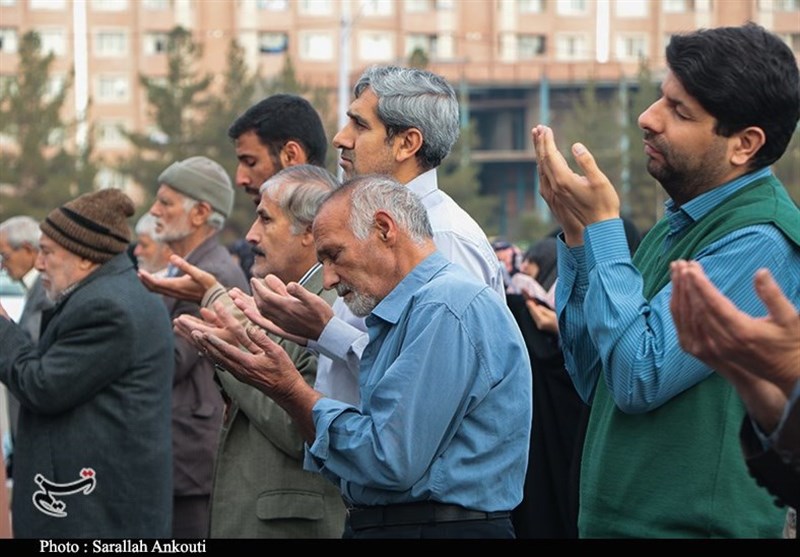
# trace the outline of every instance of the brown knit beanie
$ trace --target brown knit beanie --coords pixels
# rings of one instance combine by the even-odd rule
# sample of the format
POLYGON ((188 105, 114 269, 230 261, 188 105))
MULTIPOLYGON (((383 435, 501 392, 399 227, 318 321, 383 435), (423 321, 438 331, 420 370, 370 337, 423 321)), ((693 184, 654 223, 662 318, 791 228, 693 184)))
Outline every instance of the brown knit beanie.
POLYGON ((69 251, 94 262, 103 263, 127 249, 130 239, 130 229, 127 219, 134 215, 135 210, 133 202, 128 196, 118 189, 104 189, 99 191, 85 194, 50 212, 46 219, 40 225, 42 232, 69 251))

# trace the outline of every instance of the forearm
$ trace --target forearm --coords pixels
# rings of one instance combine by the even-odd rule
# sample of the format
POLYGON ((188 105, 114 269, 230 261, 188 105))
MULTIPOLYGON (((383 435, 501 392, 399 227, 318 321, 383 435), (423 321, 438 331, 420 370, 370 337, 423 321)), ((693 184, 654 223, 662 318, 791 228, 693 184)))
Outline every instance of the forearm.
POLYGON ((584 316, 584 303, 588 282, 585 266, 585 256, 583 247, 569 249, 560 238, 558 244, 558 260, 559 277, 556 289, 556 305, 562 352, 564 356, 565 366, 578 393, 585 402, 589 403, 601 371, 599 355, 588 333, 586 320, 584 316))

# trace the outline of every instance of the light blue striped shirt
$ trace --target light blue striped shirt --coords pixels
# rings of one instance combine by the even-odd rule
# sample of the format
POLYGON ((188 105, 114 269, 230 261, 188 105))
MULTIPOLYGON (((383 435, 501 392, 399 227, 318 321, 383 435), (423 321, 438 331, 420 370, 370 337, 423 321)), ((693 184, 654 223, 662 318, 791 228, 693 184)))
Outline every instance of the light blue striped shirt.
MULTIPOLYGON (((568 248, 560 238, 558 248, 559 280, 556 295, 560 331, 566 366, 576 388, 583 399, 589 403, 601 371, 617 406, 624 412, 639 413, 653 410, 710 375, 713 370, 681 349, 669 308, 672 286, 670 282, 649 301, 644 298, 642 276, 632 263, 621 219, 611 219, 586 226, 583 246, 568 248)), ((755 225, 739 229, 712 243, 698 253, 696 258, 713 284, 741 310, 756 317, 766 315, 767 309, 754 292, 753 280, 756 269, 767 267, 788 298, 800 306, 800 253, 777 228, 771 225, 755 225)), ((665 205, 670 228, 667 243, 681 234, 694 222, 703 218, 726 198, 754 181, 770 174, 770 168, 764 168, 706 192, 677 209, 671 200, 665 205)))

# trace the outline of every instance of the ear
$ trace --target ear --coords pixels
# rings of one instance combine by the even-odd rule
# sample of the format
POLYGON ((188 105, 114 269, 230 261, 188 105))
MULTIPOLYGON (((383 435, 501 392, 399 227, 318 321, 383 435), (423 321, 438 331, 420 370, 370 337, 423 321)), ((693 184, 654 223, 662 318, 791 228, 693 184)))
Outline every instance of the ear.
POLYGON ((280 161, 283 168, 308 163, 308 158, 306 153, 302 146, 297 141, 289 140, 282 148, 280 152, 280 161))
POLYGON ((206 223, 213 210, 209 203, 201 201, 194 205, 194 206, 190 212, 189 217, 191 223, 196 226, 201 226, 206 223))
POLYGON ((764 131, 760 128, 755 126, 751 126, 737 133, 733 136, 732 151, 730 158, 731 163, 736 166, 747 166, 767 140, 764 131))
POLYGON ((398 232, 397 226, 390 214, 382 210, 378 210, 374 216, 374 226, 376 230, 379 241, 388 247, 393 245, 397 242, 398 232))
POLYGON ((414 158, 416 154, 420 149, 423 143, 423 136, 421 131, 416 128, 410 128, 397 134, 394 139, 394 143, 395 157, 396 161, 401 163, 409 159, 414 158))
POLYGON ((305 246, 314 246, 314 241, 312 229, 312 225, 308 225, 304 231, 299 235, 301 240, 301 245, 305 246))

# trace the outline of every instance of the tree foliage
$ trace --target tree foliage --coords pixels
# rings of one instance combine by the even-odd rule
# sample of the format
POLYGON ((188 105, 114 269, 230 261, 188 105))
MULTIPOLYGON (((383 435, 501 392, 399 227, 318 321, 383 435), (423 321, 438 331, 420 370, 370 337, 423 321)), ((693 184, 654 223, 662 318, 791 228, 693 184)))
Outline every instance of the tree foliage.
POLYGON ((638 124, 638 117, 659 97, 659 91, 646 62, 642 59, 638 72, 636 86, 629 96, 625 133, 628 139, 628 152, 627 156, 629 173, 628 183, 627 208, 626 214, 641 232, 648 230, 662 216, 665 194, 660 185, 649 173, 646 167, 647 159, 644 154, 642 140, 643 133, 638 124))
POLYGON ((473 130, 474 126, 471 124, 461 130, 459 137, 448 156, 441 163, 437 171, 438 185, 444 191, 477 222, 489 237, 496 232, 497 226, 496 216, 499 206, 499 198, 495 195, 484 195, 480 194, 481 184, 478 178, 480 170, 479 165, 471 161, 470 152, 477 147, 477 138, 473 130))
POLYGON ((13 215, 26 214, 40 219, 53 208, 84 192, 91 190, 96 170, 92 160, 92 143, 78 147, 73 139, 78 122, 65 122, 60 115, 72 83, 72 73, 66 76, 57 91, 53 91, 51 71, 54 55, 42 53, 40 35, 33 30, 22 35, 19 46, 19 64, 15 79, 6 81, 0 90, 0 134, 14 138, 17 148, 0 150, 0 187, 3 191, 0 203, 0 222, 13 215))
POLYGON ((140 75, 140 81, 146 91, 148 103, 148 115, 154 124, 154 129, 146 131, 121 131, 133 146, 132 154, 118 163, 116 170, 131 177, 142 186, 155 192, 155 183, 159 174, 173 162, 197 155, 210 155, 212 150, 207 143, 208 135, 203 133, 210 104, 208 89, 214 79, 210 74, 201 72, 198 68, 202 53, 201 45, 193 40, 191 33, 182 27, 175 27, 169 33, 167 43, 167 75, 163 78, 140 75))

